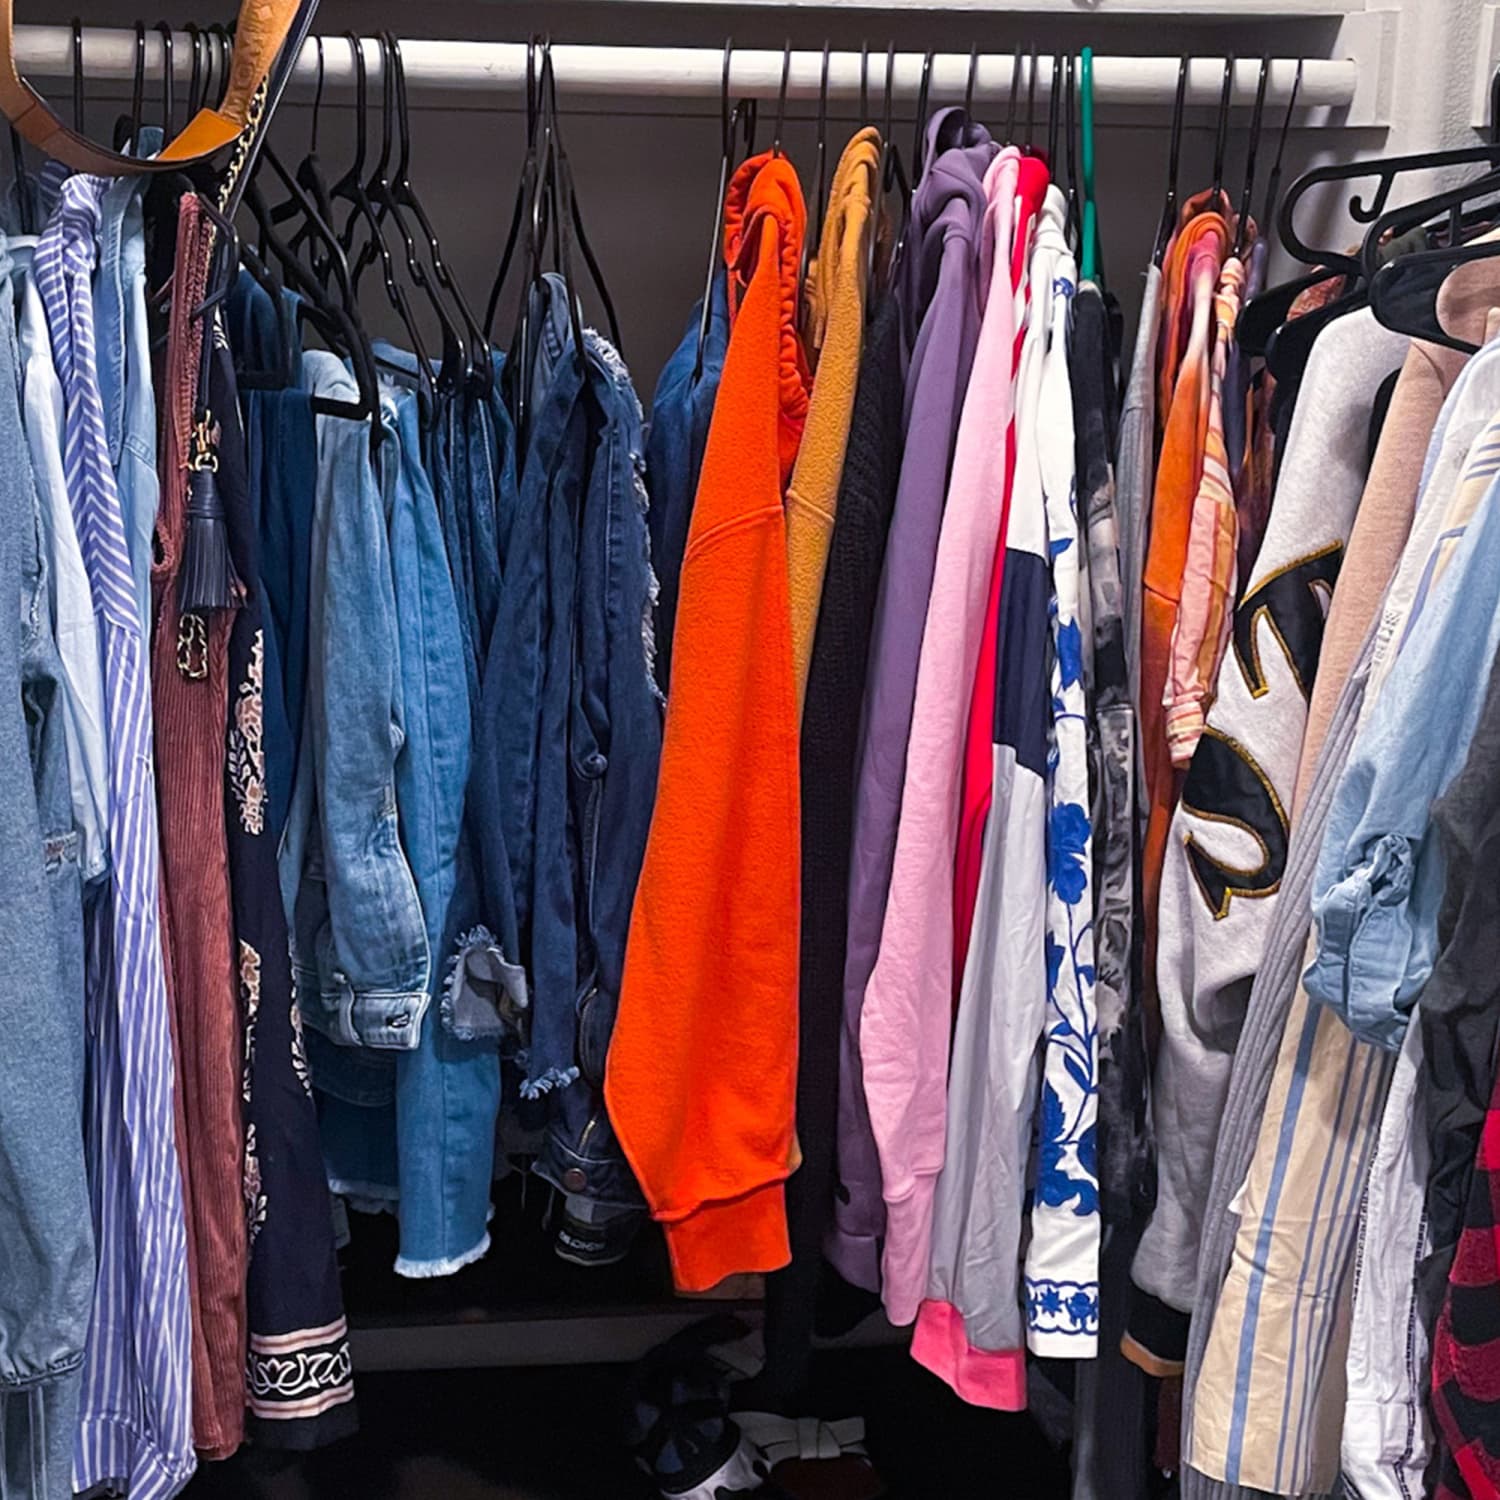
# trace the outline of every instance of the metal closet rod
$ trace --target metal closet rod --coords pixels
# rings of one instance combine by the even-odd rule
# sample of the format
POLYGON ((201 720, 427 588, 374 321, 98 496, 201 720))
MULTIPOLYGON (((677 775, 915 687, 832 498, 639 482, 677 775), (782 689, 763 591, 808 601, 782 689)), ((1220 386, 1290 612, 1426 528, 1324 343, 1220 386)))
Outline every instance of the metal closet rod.
MULTIPOLYGON (((683 99, 717 99, 722 85, 723 49, 555 43, 551 53, 559 88, 587 94, 683 99)), ((400 41, 407 79, 411 87, 473 93, 522 90, 526 75, 526 43, 406 39, 400 41)), ((1169 105, 1174 97, 1180 58, 1172 56, 1095 55, 1093 67, 1095 101, 1112 105, 1169 105)), ((17 58, 22 72, 34 78, 72 76, 72 28, 25 24, 16 28, 17 58)), ((1341 108, 1354 102, 1359 66, 1351 59, 1305 59, 1298 105, 1341 108)), ((137 39, 132 30, 84 28, 85 79, 129 81, 134 75, 137 39)), ((737 97, 776 98, 781 85, 784 58, 781 49, 734 49, 731 61, 731 92, 737 97)), ((988 103, 1008 98, 1014 71, 1014 53, 980 53, 976 63, 974 96, 988 103)), ((936 54, 932 61, 929 95, 932 100, 961 98, 967 89, 971 58, 966 52, 936 54)), ((1194 56, 1189 64, 1187 98, 1191 104, 1217 105, 1222 87, 1224 58, 1194 56)), ((817 99, 824 60, 820 49, 792 51, 787 86, 789 99, 817 99)), ((861 85, 861 52, 841 49, 828 57, 828 93, 838 100, 858 99, 861 85)), ((353 84, 353 52, 345 37, 323 37, 325 79, 329 85, 353 84)), ((925 54, 907 51, 896 53, 892 88, 898 96, 913 98, 920 88, 925 54)), ((1269 69, 1267 101, 1286 103, 1299 65, 1296 58, 1277 58, 1269 69)), ((1235 64, 1233 101, 1252 104, 1260 70, 1259 57, 1243 57, 1235 64)), ((870 96, 878 99, 885 83, 886 50, 872 39, 868 62, 870 96)), ((310 86, 317 79, 317 46, 310 38, 300 54, 293 80, 310 86)), ((1038 53, 1035 97, 1045 102, 1052 83, 1051 53, 1038 53)), ((179 33, 174 46, 175 72, 186 77, 191 63, 191 39, 179 33)), ((155 32, 146 33, 146 66, 153 74, 161 68, 162 42, 155 32)), ((378 42, 368 37, 362 42, 368 71, 375 78, 381 66, 378 42)), ((1022 90, 1029 88, 1029 53, 1021 61, 1022 90)))

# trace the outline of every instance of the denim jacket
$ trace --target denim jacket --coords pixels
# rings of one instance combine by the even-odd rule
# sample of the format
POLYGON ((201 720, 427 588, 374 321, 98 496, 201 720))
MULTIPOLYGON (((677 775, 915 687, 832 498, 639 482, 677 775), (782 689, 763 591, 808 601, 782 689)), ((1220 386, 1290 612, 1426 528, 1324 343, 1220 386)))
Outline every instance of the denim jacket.
MULTIPOLYGON (((308 721, 281 860, 283 889, 297 882, 292 959, 305 1020, 337 1043, 403 1050, 416 1047, 429 996, 430 952, 421 904, 399 833, 395 785, 395 765, 405 739, 397 623, 384 501, 371 460, 367 425, 340 417, 320 415, 311 569, 308 721)), ((351 402, 358 398, 354 380, 336 356, 312 350, 304 355, 304 382, 313 393, 351 402)))
POLYGON ((1442 850, 1431 816, 1432 804, 1462 767, 1476 725, 1488 674, 1500 641, 1500 483, 1493 480, 1440 581, 1414 624, 1363 727, 1335 795, 1312 892, 1318 952, 1303 981, 1309 994, 1338 1012, 1357 1036, 1394 1050, 1400 1047, 1410 1013, 1436 961, 1438 913, 1446 878, 1442 850))
POLYGON ((572 652, 566 675, 566 717, 547 718, 549 747, 561 727, 567 740, 541 762, 547 774, 540 803, 533 948, 535 987, 531 1076, 578 1075, 559 1096, 536 1170, 565 1191, 619 1207, 643 1204, 609 1125, 602 1094, 607 1053, 616 1013, 631 912, 653 806, 662 732, 662 702, 655 678, 654 603, 641 410, 625 364, 610 344, 591 331, 585 332, 586 479, 573 532, 572 652))

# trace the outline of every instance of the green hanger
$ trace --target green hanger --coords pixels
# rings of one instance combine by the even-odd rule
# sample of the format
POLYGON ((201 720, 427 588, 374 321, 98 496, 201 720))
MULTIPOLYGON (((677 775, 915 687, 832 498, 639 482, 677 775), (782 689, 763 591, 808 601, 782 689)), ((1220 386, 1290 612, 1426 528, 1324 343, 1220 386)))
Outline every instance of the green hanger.
POLYGON ((1080 247, 1081 251, 1080 274, 1082 280, 1096 280, 1098 270, 1097 235, 1097 212, 1095 198, 1093 59, 1092 48, 1085 46, 1081 52, 1081 146, 1083 185, 1083 199, 1080 247))

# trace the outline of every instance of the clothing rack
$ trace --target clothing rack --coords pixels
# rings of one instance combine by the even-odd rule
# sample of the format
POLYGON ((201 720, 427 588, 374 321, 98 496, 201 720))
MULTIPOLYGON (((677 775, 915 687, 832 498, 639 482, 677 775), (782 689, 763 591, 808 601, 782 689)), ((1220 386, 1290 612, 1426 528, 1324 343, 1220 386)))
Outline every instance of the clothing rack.
MULTIPOLYGON (((723 83, 724 53, 717 47, 654 47, 556 43, 551 52, 560 90, 598 96, 642 96, 683 100, 717 100, 723 83)), ((399 43, 410 87, 460 93, 519 92, 526 82, 528 46, 524 43, 412 38, 399 43)), ((1345 111, 1347 125, 1379 124, 1365 86, 1384 59, 1361 57, 1360 30, 1349 29, 1348 56, 1274 59, 1270 64, 1266 103, 1285 106, 1301 66, 1299 107, 1345 111)), ((1171 106, 1181 59, 1173 56, 1096 55, 1093 60, 1094 99, 1103 106, 1171 106)), ((71 27, 34 25, 16 28, 18 63, 29 77, 71 77, 74 36, 71 27)), ((129 81, 135 73, 138 40, 131 29, 83 29, 84 72, 88 80, 129 81)), ((786 55, 779 49, 734 49, 731 59, 731 95, 775 100, 781 88, 786 55)), ((1014 78, 1031 95, 1030 56, 1007 53, 980 53, 974 63, 974 97, 990 104, 1007 101, 1014 78)), ((934 101, 964 97, 972 60, 967 53, 944 53, 932 56, 928 96, 934 101)), ((824 61, 820 50, 793 50, 786 71, 786 95, 791 100, 817 100, 824 61)), ((1205 106, 1218 104, 1226 59, 1195 55, 1188 67, 1187 102, 1205 106)), ((844 49, 828 54, 828 96, 845 102, 860 98, 862 54, 844 49)), ((331 87, 354 84, 354 58, 346 37, 322 37, 324 79, 331 87)), ((908 50, 894 55, 893 93, 913 100, 921 88, 925 54, 908 50)), ((1255 99, 1261 59, 1251 56, 1234 61, 1232 103, 1248 107, 1255 99)), ((299 56, 292 82, 311 88, 318 78, 318 42, 310 37, 299 56)), ((885 86, 885 52, 873 45, 867 59, 869 94, 876 99, 885 86)), ((1039 105, 1049 100, 1052 54, 1039 53, 1033 93, 1039 105)), ((176 75, 186 79, 191 68, 192 40, 180 32, 174 39, 173 58, 176 75)), ((144 57, 149 74, 162 67, 163 38, 148 31, 144 57)), ((376 39, 363 39, 367 76, 378 79, 382 61, 376 39)))

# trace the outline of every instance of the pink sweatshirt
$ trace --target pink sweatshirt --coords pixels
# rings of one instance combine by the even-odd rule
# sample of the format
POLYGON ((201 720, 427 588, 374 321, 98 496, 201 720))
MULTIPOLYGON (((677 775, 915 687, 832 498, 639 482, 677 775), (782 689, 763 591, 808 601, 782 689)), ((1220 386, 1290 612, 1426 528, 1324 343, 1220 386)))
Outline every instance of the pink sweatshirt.
POLYGON ((1007 146, 985 172, 986 221, 981 240, 981 285, 989 291, 959 428, 922 643, 893 868, 878 957, 867 988, 860 1037, 866 1099, 880 1158, 888 1217, 883 1263, 883 1297, 888 1314, 898 1325, 913 1321, 926 1290, 933 1195, 944 1158, 946 1091, 953 988, 953 876, 965 731, 1004 500, 1015 331, 1010 255, 1021 153, 1007 146))
POLYGON ((1028 272, 1033 229, 1051 178, 1043 159, 1031 155, 1020 160, 1012 237, 1010 285, 1015 332, 1010 352, 1011 420, 1007 425, 1005 490, 977 666, 973 682, 965 740, 959 830, 954 873, 954 1000, 956 1005, 964 968, 977 897, 987 821, 993 792, 993 749, 999 607, 1006 552, 1008 519, 1015 474, 1014 382, 1031 294, 1028 272))

